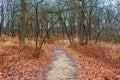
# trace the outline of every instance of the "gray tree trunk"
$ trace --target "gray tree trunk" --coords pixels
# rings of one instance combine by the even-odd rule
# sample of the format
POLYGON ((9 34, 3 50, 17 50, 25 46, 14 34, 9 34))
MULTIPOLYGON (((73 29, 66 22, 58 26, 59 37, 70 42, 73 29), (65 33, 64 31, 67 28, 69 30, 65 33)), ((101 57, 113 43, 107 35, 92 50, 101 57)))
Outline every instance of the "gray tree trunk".
POLYGON ((26 10, 26 5, 25 0, 21 0, 21 18, 20 31, 20 35, 19 36, 20 40, 19 44, 21 48, 22 47, 25 45, 25 36, 26 32, 25 34, 26 30, 25 31, 26 24, 25 20, 26 10))
POLYGON ((3 5, 4 7, 3 3, 4 4, 3 0, 0 2, 2 2, 1 9, 1 17, 0 30, 0 38, 2 34, 2 30, 4 21, 4 16, 3 12, 4 10, 3 5))

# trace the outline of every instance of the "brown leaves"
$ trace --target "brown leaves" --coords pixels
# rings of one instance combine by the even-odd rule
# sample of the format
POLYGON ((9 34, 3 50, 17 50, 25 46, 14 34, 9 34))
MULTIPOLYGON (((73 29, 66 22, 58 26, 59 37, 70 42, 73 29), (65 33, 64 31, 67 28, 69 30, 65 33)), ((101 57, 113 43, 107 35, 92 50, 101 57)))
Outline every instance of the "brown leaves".
POLYGON ((41 79, 43 75, 44 70, 48 70, 45 68, 47 68, 47 64, 48 64, 51 58, 51 50, 53 46, 54 45, 49 46, 48 44, 45 48, 45 49, 42 50, 40 54, 40 58, 38 59, 34 59, 32 58, 32 54, 34 50, 34 46, 32 45, 34 45, 33 41, 30 41, 26 39, 26 46, 21 48, 18 46, 19 42, 18 43, 18 38, 10 39, 9 37, 8 40, 4 42, 1 42, 0 40, 0 44, 3 44, 1 45, 0 46, 0 56, 1 54, 0 58, 1 62, 3 62, 2 66, 1 64, 0 67, 0 80, 3 79, 18 80, 22 79, 23 80, 30 80, 30 79, 34 80, 38 78, 39 79, 41 79))
MULTIPOLYGON (((110 46, 109 48, 105 46, 102 44, 103 45, 99 44, 90 44, 82 46, 80 46, 80 45, 76 43, 74 46, 68 46, 68 47, 66 46, 65 48, 75 60, 77 66, 79 70, 77 71, 79 71, 78 74, 79 79, 86 80, 88 79, 93 80, 93 79, 98 80, 102 80, 106 79, 111 80, 117 79, 113 76, 115 76, 119 75, 115 73, 120 71, 120 69, 117 69, 113 68, 109 62, 113 62, 111 63, 115 62, 111 60, 113 58, 108 55, 108 53, 110 49, 110 46), (109 60, 108 58, 109 57, 109 60)), ((116 64, 114 63, 114 65, 118 65, 116 64)), ((117 80, 119 80, 118 78, 117 80)))

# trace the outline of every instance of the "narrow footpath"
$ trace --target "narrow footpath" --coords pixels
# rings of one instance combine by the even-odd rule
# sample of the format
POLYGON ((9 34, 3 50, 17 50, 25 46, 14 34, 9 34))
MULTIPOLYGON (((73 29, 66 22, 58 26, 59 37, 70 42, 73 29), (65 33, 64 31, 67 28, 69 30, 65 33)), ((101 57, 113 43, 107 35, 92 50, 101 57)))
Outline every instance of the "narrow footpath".
POLYGON ((50 68, 45 74, 44 80, 78 80, 76 75, 77 71, 77 67, 75 66, 74 61, 67 53, 63 48, 63 46, 66 44, 60 44, 55 47, 53 53, 54 51, 54 55, 50 64, 49 65, 50 68))

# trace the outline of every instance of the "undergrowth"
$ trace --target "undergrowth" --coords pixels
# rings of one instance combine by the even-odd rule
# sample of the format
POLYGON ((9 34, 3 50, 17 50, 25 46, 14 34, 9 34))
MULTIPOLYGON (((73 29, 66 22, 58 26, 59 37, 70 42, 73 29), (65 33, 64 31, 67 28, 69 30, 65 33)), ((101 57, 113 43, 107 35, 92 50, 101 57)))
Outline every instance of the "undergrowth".
POLYGON ((90 43, 87 45, 79 45, 79 43, 76 43, 72 46, 68 46, 71 48, 77 51, 79 53, 77 54, 82 54, 92 58, 98 59, 106 63, 107 64, 111 65, 113 68, 120 68, 120 45, 109 44, 105 43, 100 43, 94 44, 96 43, 90 43))

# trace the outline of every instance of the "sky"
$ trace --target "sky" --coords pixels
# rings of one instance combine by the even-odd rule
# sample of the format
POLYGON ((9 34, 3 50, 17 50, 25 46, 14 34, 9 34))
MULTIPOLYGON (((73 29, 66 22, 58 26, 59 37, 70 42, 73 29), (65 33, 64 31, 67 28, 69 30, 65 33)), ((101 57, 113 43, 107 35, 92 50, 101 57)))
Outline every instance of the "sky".
MULTIPOLYGON (((44 0, 46 1, 54 3, 56 1, 54 0, 44 0)), ((116 0, 111 0, 111 2, 115 5, 116 4, 116 0)), ((107 2, 108 5, 110 1, 110 0, 106 0, 107 2)), ((0 4, 1 6, 1 1, 3 0, 0 0, 0 4)))
POLYGON ((117 0, 106 0, 106 4, 110 4, 110 2, 115 5, 117 0))

